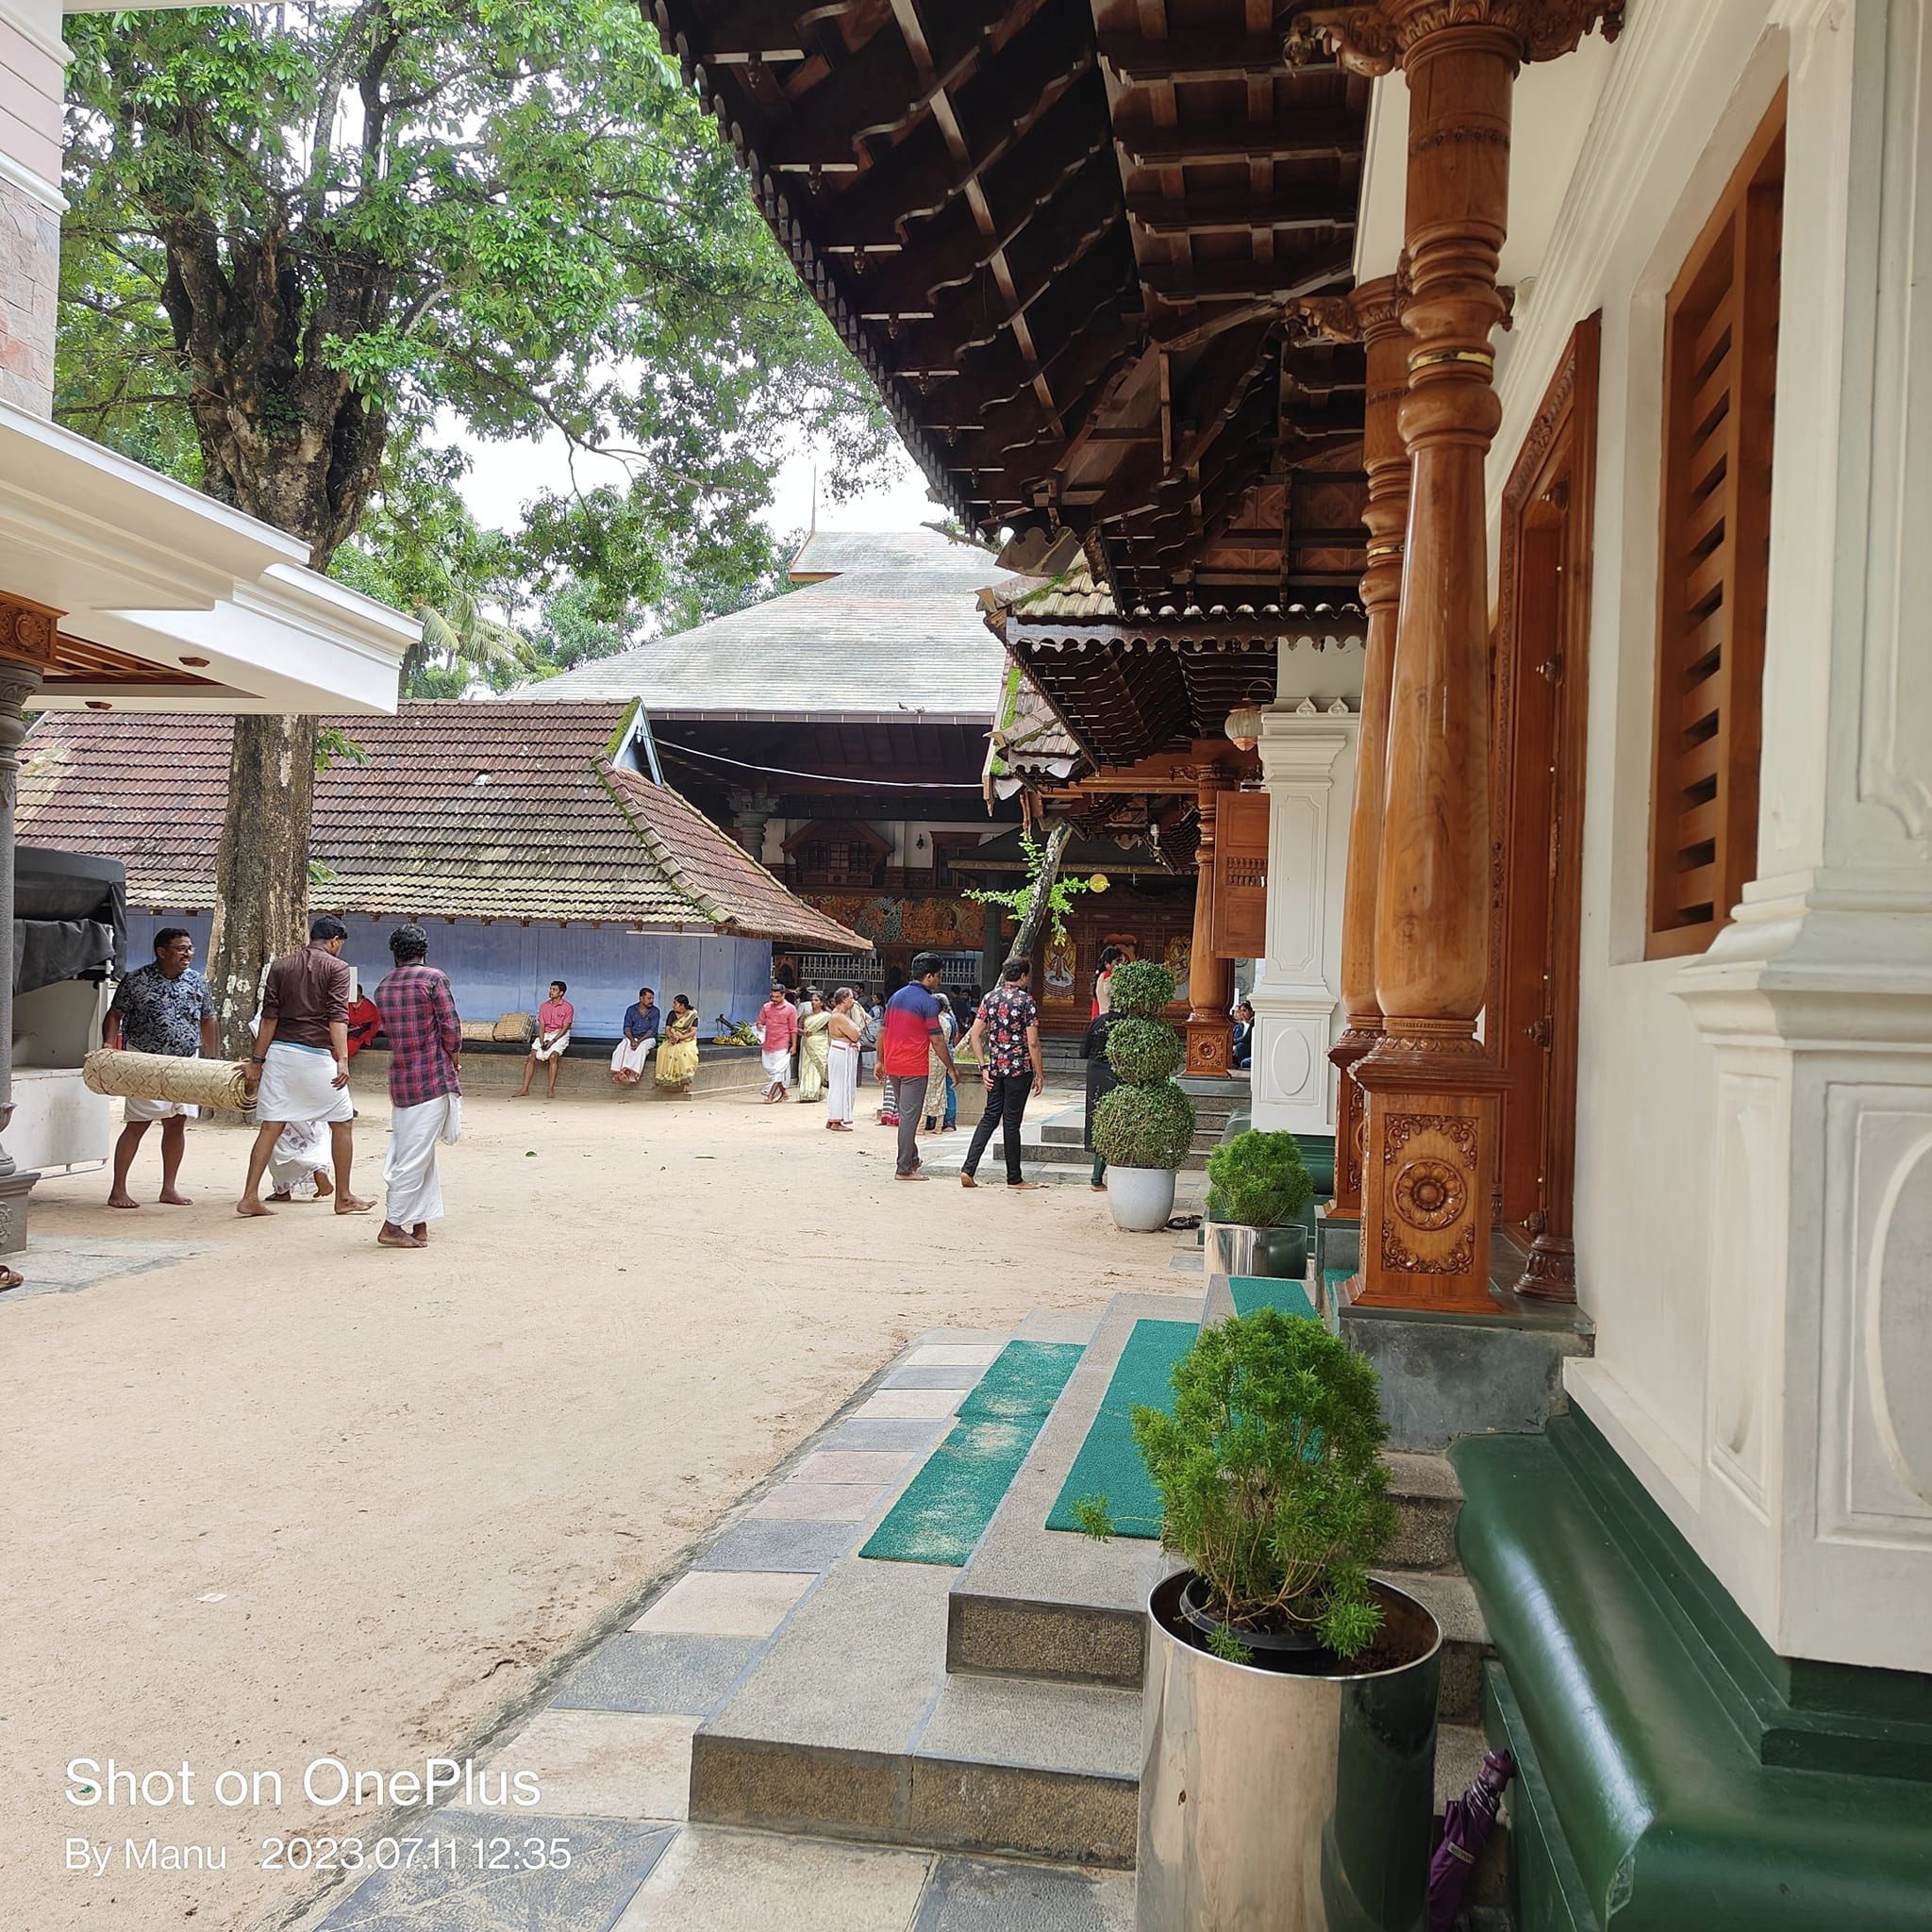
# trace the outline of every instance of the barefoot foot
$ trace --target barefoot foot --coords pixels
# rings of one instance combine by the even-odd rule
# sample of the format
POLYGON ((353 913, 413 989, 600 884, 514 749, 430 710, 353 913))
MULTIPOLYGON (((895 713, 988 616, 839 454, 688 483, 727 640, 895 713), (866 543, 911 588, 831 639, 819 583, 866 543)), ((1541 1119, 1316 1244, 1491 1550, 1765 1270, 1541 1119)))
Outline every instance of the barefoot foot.
POLYGON ((372 1201, 341 1191, 336 1198, 334 1212, 340 1215, 365 1213, 372 1210, 375 1203, 372 1201))
POLYGON ((129 1209, 136 1208, 141 1205, 125 1190, 111 1191, 108 1199, 108 1205, 112 1208, 129 1209))
POLYGON ((379 1229, 376 1239, 377 1244, 394 1248, 417 1248, 423 1245, 416 1238, 395 1224, 385 1222, 379 1229))
POLYGON ((272 1210, 258 1199, 251 1197, 245 1197, 237 1203, 236 1212, 244 1218, 266 1217, 271 1216, 272 1210))
POLYGON ((317 1171, 313 1176, 317 1198, 326 1198, 334 1192, 334 1184, 329 1174, 324 1171, 317 1171))

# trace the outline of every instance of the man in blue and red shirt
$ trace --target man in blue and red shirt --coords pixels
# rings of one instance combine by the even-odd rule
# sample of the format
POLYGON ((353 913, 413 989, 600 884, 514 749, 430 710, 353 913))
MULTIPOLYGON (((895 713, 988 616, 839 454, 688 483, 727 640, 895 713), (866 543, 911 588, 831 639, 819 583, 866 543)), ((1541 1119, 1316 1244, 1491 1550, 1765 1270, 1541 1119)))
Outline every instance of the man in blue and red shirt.
POLYGON ((949 1074, 956 1071, 941 1023, 944 1003, 937 990, 943 977, 943 963, 932 954, 922 954, 911 962, 914 980, 895 992, 887 1003, 878 1047, 880 1069, 897 1091, 898 1141, 895 1177, 901 1180, 924 1180, 916 1141, 917 1127, 924 1109, 932 1053, 937 1055, 949 1074))
POLYGON ((394 964, 374 993, 390 1048, 388 1075, 391 1110, 391 1137, 385 1167, 386 1218, 376 1237, 383 1246, 422 1248, 428 1241, 428 1223, 443 1214, 437 1163, 439 1143, 455 1139, 462 1038, 459 1018, 446 975, 426 963, 427 939, 422 927, 411 923, 396 929, 389 940, 394 964))

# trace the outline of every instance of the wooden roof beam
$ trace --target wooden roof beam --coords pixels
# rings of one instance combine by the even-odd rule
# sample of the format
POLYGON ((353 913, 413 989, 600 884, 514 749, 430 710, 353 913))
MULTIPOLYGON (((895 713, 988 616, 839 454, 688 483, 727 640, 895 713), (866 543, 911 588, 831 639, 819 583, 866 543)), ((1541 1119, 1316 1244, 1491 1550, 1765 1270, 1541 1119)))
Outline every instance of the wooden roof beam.
POLYGON ((1150 40, 1126 32, 1102 32, 1098 37, 1100 56, 1123 82, 1143 85, 1282 75, 1310 69, 1291 70, 1283 50, 1283 37, 1191 28, 1164 40, 1150 40))
POLYGON ((1134 165, 1148 168, 1205 163, 1355 158, 1362 153, 1363 138, 1359 118, 1341 110, 1301 111, 1258 125, 1219 120, 1214 125, 1163 126, 1141 122, 1115 125, 1115 139, 1125 158, 1134 165))
POLYGON ((1136 226, 1156 237, 1182 239, 1198 234, 1243 232, 1288 232, 1324 228, 1352 232, 1357 222, 1358 197, 1353 187, 1343 187, 1317 195, 1304 191, 1261 192, 1197 193, 1178 198, 1126 198, 1127 214, 1136 226))
POLYGON ((1093 66, 1091 42, 1077 8, 1046 7, 959 87, 952 107, 970 157, 964 163, 956 158, 937 126, 923 126, 826 208, 826 225, 846 237, 906 231, 907 224, 939 214, 1048 117, 1063 111, 1102 128, 1108 125, 1105 93, 1093 66), (1016 86, 1016 75, 1031 76, 1016 86))
POLYGON ((1180 303, 1212 300, 1266 299, 1284 303, 1345 284, 1352 269, 1349 251, 1338 249, 1310 261, 1285 263, 1235 260, 1191 265, 1143 262, 1141 273, 1144 288, 1165 300, 1180 303))

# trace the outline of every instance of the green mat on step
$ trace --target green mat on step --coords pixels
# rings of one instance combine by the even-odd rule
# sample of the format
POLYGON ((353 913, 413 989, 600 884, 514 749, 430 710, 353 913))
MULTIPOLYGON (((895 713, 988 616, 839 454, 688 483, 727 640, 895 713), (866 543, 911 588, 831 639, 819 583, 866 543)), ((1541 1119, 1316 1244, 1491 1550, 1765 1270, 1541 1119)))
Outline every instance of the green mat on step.
POLYGON ((1132 1434, 1131 1414, 1137 1405, 1171 1410, 1174 1398, 1170 1376, 1174 1363, 1189 1350, 1199 1331, 1197 1323, 1144 1319, 1137 1322, 1119 1360, 1099 1410, 1045 1524, 1049 1529, 1077 1531, 1074 1505, 1080 1499, 1096 1494, 1105 1497, 1117 1535, 1144 1539, 1158 1538, 1162 1510, 1132 1434))
POLYGON ((862 1548, 863 1557, 960 1567, 965 1563, 1079 1359, 1082 1346, 1016 1341, 1008 1344, 959 1407, 954 1427, 926 1461, 862 1548))
POLYGON ((1283 1278, 1233 1276, 1229 1280, 1229 1289, 1238 1315, 1247 1316, 1265 1307, 1273 1307, 1284 1313, 1314 1319, 1315 1310, 1303 1282, 1283 1278))

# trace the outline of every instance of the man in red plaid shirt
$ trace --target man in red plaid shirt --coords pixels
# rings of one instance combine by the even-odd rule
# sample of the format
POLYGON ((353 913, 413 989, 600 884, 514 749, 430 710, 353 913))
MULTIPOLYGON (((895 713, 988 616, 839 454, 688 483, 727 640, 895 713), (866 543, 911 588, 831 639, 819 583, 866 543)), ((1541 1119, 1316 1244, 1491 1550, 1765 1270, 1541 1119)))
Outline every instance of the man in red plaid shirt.
POLYGON ((389 1086, 391 1104, 391 1135, 385 1164, 386 1217, 376 1238, 383 1246, 419 1248, 427 1243, 428 1223, 443 1214, 437 1158, 439 1144, 458 1139, 460 1107, 459 1072, 462 1039, 459 1019, 447 976, 426 964, 427 938, 421 926, 410 923, 396 929, 389 939, 394 965, 374 992, 390 1049, 389 1086))

